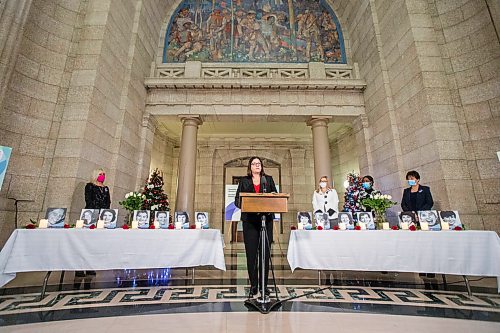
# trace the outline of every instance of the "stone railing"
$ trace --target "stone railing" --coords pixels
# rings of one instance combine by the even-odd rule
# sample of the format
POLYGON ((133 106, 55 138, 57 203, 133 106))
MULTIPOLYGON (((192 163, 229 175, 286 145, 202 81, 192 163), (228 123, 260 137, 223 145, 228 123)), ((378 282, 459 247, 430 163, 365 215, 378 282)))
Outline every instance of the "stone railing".
POLYGON ((266 87, 308 89, 339 89, 362 90, 365 86, 364 82, 359 79, 359 73, 357 65, 313 63, 293 64, 259 63, 204 63, 196 61, 191 61, 184 63, 152 64, 150 77, 146 79, 146 85, 151 88, 171 87, 178 88, 201 88, 205 87, 234 88, 240 88, 249 87, 253 88, 266 87))

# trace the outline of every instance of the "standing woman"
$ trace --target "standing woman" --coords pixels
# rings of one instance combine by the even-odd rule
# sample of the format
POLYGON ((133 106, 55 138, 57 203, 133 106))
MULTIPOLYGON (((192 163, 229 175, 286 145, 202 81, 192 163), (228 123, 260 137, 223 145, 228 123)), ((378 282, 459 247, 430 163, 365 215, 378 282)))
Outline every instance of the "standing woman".
MULTIPOLYGON (((249 297, 253 297, 261 288, 261 279, 260 275, 261 269, 260 264, 261 260, 260 251, 258 251, 261 226, 261 217, 264 214, 266 219, 266 229, 268 241, 265 251, 266 255, 265 262, 265 279, 264 284, 265 292, 268 296, 270 293, 267 287, 269 269, 270 249, 270 244, 273 239, 273 213, 244 213, 243 211, 240 216, 243 223, 243 231, 247 262, 247 269, 251 285, 249 297)), ((252 157, 249 161, 247 169, 247 175, 240 180, 236 194, 235 201, 235 205, 241 209, 240 193, 272 193, 277 191, 273 178, 265 174, 262 160, 258 157, 252 157)))
MULTIPOLYGON (((110 198, 110 192, 108 187, 104 185, 105 179, 105 173, 103 169, 97 169, 93 171, 93 172, 89 183, 86 184, 85 189, 85 209, 109 209, 111 201, 110 198)), ((96 275, 96 271, 75 271, 75 277, 91 277, 96 275)), ((85 283, 85 289, 90 289, 90 281, 86 280, 85 283)), ((75 287, 79 287, 80 283, 75 283, 75 287)))
POLYGON ((334 220, 338 218, 338 210, 339 200, 338 195, 335 189, 329 187, 328 180, 328 176, 322 176, 319 181, 317 190, 313 194, 312 203, 315 216, 318 213, 328 214, 328 220, 334 220))
MULTIPOLYGON (((369 197, 371 194, 375 195, 380 193, 379 191, 374 189, 373 184, 374 184, 374 180, 372 176, 368 175, 367 175, 362 178, 362 191, 360 191, 359 196, 359 202, 360 202, 364 199, 369 197)), ((369 212, 373 210, 369 207, 365 207, 361 205, 361 209, 366 212, 369 212)))
POLYGON ((409 171, 406 176, 407 183, 410 187, 404 189, 401 205, 403 211, 411 211, 415 212, 420 211, 431 210, 433 206, 433 199, 430 190, 429 186, 424 186, 419 184, 420 180, 420 174, 416 171, 409 171))

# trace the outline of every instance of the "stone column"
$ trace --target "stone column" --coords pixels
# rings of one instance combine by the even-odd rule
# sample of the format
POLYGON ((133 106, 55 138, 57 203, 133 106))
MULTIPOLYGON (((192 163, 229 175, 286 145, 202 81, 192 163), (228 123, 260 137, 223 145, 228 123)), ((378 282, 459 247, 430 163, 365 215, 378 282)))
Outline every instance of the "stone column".
POLYGON ((179 158, 177 189, 175 211, 185 211, 189 213, 190 221, 194 221, 195 184, 196 172, 197 139, 198 126, 202 124, 202 120, 197 116, 181 116, 181 120, 183 125, 179 158))
POLYGON ((314 167, 315 183, 317 183, 322 176, 327 176, 331 187, 332 183, 331 164, 329 141, 328 138, 328 127, 329 117, 325 117, 317 118, 313 117, 307 124, 312 127, 313 141, 314 163, 314 167))
POLYGON ((5 1, 0 1, 0 81, 0 109, 1 107, 6 88, 8 84, 18 53, 21 42, 26 21, 31 6, 32 0, 9 0, 5 1))

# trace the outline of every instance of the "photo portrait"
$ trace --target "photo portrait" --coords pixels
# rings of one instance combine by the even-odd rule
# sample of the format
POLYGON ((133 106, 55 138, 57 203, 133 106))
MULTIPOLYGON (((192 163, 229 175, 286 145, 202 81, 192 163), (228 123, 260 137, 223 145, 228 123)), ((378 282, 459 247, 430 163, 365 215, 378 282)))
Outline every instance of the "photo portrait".
POLYGON ((428 210, 424 211, 418 211, 418 215, 420 223, 425 222, 429 223, 428 224, 429 230, 436 231, 437 231, 441 230, 441 226, 440 222, 438 218, 437 211, 433 210, 428 210))
POLYGON ((177 211, 179 212, 175 212, 175 222, 179 222, 182 223, 182 228, 185 229, 189 229, 189 216, 187 212, 183 211, 177 211))
POLYGON ((353 217, 351 212, 339 212, 338 215, 338 219, 339 223, 345 223, 346 227, 346 229, 351 230, 355 229, 354 228, 354 222, 353 217))
POLYGON ((458 211, 440 211, 439 213, 441 221, 447 222, 449 224, 450 228, 450 229, 454 229, 456 227, 464 228, 459 217, 458 211))
POLYGON ((63 228, 65 223, 65 218, 67 209, 65 208, 48 208, 46 212, 46 219, 48 220, 48 224, 47 227, 50 228, 63 228))
POLYGON ((326 213, 316 213, 315 216, 315 225, 317 229, 320 225, 324 230, 329 230, 330 228, 330 222, 328 218, 328 214, 326 213))
POLYGON ((372 212, 356 212, 357 216, 358 223, 363 223, 366 225, 366 229, 371 230, 375 230, 376 228, 374 220, 372 214, 372 212))
POLYGON ((417 221, 416 214, 412 211, 403 211, 405 212, 400 212, 398 213, 399 221, 399 226, 401 229, 401 223, 407 223, 409 228, 412 225, 416 227, 417 225, 417 221))
POLYGON ((202 223, 201 224, 201 228, 204 229, 209 229, 209 225, 208 212, 195 212, 196 222, 202 223))
POLYGON ((302 223, 304 227, 305 230, 309 230, 312 229, 312 219, 311 217, 312 213, 310 212, 298 212, 297 215, 297 223, 302 223))
POLYGON ((100 220, 104 220, 104 227, 107 229, 112 229, 116 228, 117 217, 118 213, 118 209, 101 209, 100 212, 100 220))
POLYGON ((155 220, 158 222, 161 229, 168 229, 169 223, 169 211, 155 211, 155 220))
POLYGON ((83 228, 90 228, 91 225, 96 225, 99 218, 99 209, 82 209, 80 216, 80 220, 83 220, 83 228))
POLYGON ((149 227, 150 215, 150 211, 148 210, 134 210, 134 212, 133 219, 138 222, 138 228, 141 229, 148 229, 149 227))

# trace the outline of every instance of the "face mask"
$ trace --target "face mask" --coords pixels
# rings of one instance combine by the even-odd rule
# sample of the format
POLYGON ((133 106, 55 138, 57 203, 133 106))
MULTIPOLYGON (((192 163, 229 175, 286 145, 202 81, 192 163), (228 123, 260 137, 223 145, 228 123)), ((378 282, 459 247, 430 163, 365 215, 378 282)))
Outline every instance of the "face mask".
POLYGON ((413 186, 416 185, 416 180, 409 180, 407 181, 409 186, 413 186))
POLYGON ((100 175, 97 177, 97 181, 103 183, 105 180, 105 175, 100 175))
POLYGON ((371 183, 369 182, 366 182, 362 183, 363 188, 366 189, 366 190, 371 188, 371 183))
POLYGON ((321 188, 326 188, 327 184, 326 182, 320 182, 319 184, 321 188))

